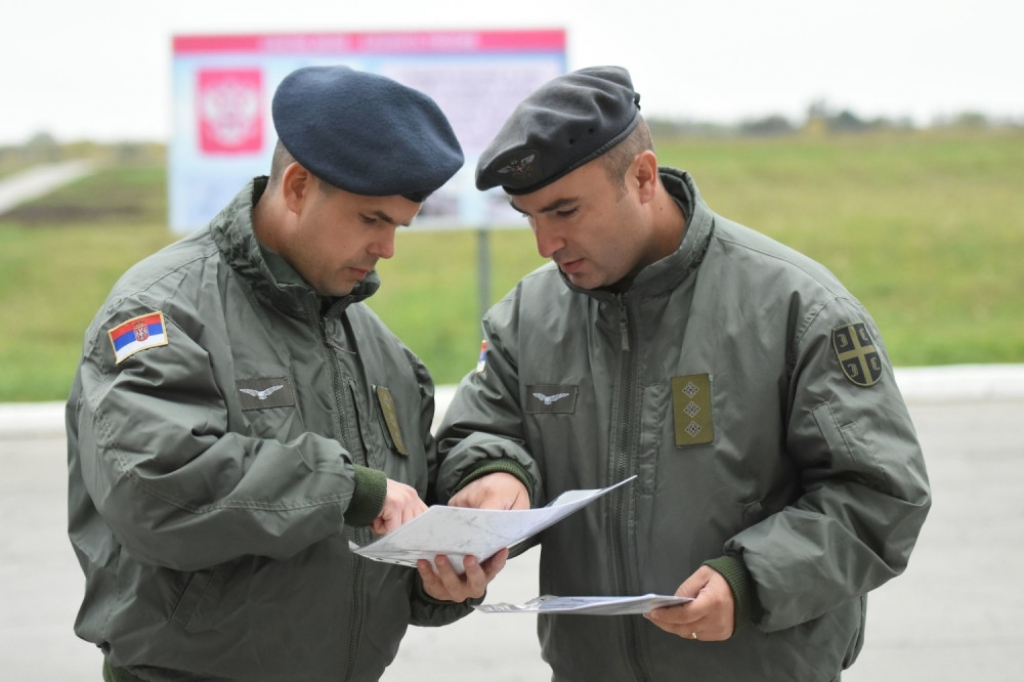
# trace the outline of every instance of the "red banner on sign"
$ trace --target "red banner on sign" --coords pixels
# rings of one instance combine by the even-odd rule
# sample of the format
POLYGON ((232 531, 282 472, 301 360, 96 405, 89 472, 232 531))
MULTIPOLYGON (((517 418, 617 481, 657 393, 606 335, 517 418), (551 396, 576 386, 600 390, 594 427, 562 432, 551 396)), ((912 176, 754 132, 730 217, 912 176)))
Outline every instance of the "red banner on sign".
POLYGON ((243 53, 347 53, 382 54, 419 53, 423 54, 552 51, 564 51, 566 44, 565 31, 561 29, 505 31, 446 31, 276 34, 174 36, 173 48, 174 54, 222 52, 243 53))

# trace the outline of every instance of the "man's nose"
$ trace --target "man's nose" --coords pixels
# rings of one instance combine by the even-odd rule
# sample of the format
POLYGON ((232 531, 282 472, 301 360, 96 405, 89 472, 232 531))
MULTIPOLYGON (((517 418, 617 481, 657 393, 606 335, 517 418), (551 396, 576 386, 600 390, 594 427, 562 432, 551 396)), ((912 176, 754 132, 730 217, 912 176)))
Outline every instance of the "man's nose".
POLYGON ((550 258, 565 246, 565 240, 557 231, 546 225, 543 225, 538 222, 534 227, 534 232, 539 255, 544 258, 550 258))
POLYGON ((393 257, 395 250, 395 241, 396 227, 392 226, 385 229, 379 237, 371 245, 370 253, 380 258, 389 259, 393 257))

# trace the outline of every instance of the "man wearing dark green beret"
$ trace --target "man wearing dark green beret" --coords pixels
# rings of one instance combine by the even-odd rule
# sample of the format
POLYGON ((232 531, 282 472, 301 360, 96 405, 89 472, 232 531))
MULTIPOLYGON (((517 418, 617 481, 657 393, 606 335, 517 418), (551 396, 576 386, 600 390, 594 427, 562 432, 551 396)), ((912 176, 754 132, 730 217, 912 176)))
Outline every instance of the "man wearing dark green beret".
POLYGON ((274 95, 273 116, 279 139, 269 176, 254 178, 206 228, 148 258, 121 277, 86 333, 83 353, 67 407, 70 537, 87 580, 74 631, 103 650, 105 680, 376 681, 393 660, 407 625, 443 625, 466 615, 507 558, 505 549, 482 562, 468 557, 462 576, 442 557, 413 568, 367 561, 350 550, 420 514, 435 497, 436 449, 431 433, 434 387, 425 366, 363 303, 379 286, 375 263, 394 254, 394 232, 412 221, 426 198, 463 165, 462 151, 446 118, 432 99, 389 79, 340 67, 309 67, 286 76, 274 95))
POLYGON ((709 209, 686 171, 659 167, 629 74, 623 68, 598 66, 556 78, 522 101, 478 161, 477 187, 502 187, 534 231, 539 252, 553 262, 527 276, 485 316, 486 360, 462 382, 439 431, 439 492, 451 505, 517 508, 542 504, 566 490, 600 488, 635 475, 636 479, 541 534, 540 593, 560 596, 677 594, 694 600, 639 616, 601 617, 541 614, 538 635, 555 681, 693 680, 832 682, 855 661, 864 639, 866 594, 904 571, 931 502, 922 453, 877 328, 867 310, 820 264, 709 209))

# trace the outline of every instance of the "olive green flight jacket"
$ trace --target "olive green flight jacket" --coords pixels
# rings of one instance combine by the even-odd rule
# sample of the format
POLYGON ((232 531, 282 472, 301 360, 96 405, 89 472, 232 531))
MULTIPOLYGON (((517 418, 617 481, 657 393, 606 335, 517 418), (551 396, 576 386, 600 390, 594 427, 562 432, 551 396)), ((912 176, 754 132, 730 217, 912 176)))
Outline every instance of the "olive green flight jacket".
POLYGON ((737 594, 738 629, 725 643, 704 643, 669 635, 641 617, 538 616, 541 646, 556 680, 696 680, 829 682, 854 661, 863 641, 866 594, 904 570, 931 502, 923 456, 875 323, 861 304, 822 266, 768 238, 709 211, 689 174, 663 168, 660 177, 687 217, 687 228, 677 252, 643 269, 624 293, 573 288, 551 263, 529 275, 487 313, 483 325, 488 346, 484 368, 464 378, 438 432, 442 500, 476 473, 513 463, 530 474, 537 506, 570 489, 601 488, 635 474, 638 478, 543 532, 541 537, 540 592, 554 596, 671 594, 705 561, 722 570, 737 594))
POLYGON ((467 614, 469 605, 435 601, 424 593, 415 569, 368 561, 350 552, 349 541, 363 544, 373 538, 366 526, 382 509, 386 477, 407 483, 430 502, 436 475, 435 444, 429 432, 434 408, 432 381, 425 367, 362 302, 380 286, 375 273, 344 299, 323 300, 278 256, 261 248, 252 232, 251 211, 266 183, 261 177, 245 188, 209 226, 143 261, 122 276, 86 333, 83 354, 67 407, 69 458, 69 535, 86 578, 85 596, 74 628, 79 636, 100 646, 112 665, 148 680, 377 680, 394 657, 408 624, 441 625, 467 614), (153 345, 162 328, 152 324, 130 339, 144 349, 118 359, 112 340, 136 316, 151 322, 160 313, 166 344, 153 345))

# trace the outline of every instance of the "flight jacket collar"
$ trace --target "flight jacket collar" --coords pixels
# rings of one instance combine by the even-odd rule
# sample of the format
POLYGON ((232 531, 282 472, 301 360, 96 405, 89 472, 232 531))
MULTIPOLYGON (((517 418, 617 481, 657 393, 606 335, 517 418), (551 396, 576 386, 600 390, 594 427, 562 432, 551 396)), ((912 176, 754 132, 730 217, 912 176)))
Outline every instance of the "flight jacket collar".
POLYGON ((380 281, 377 271, 373 271, 347 295, 342 297, 324 297, 317 292, 280 256, 261 244, 256 237, 253 227, 253 210, 267 185, 267 176, 260 176, 250 181, 228 205, 211 221, 210 228, 214 240, 228 264, 246 280, 260 299, 290 316, 304 318, 321 315, 340 316, 349 305, 366 300, 378 290, 380 281))

